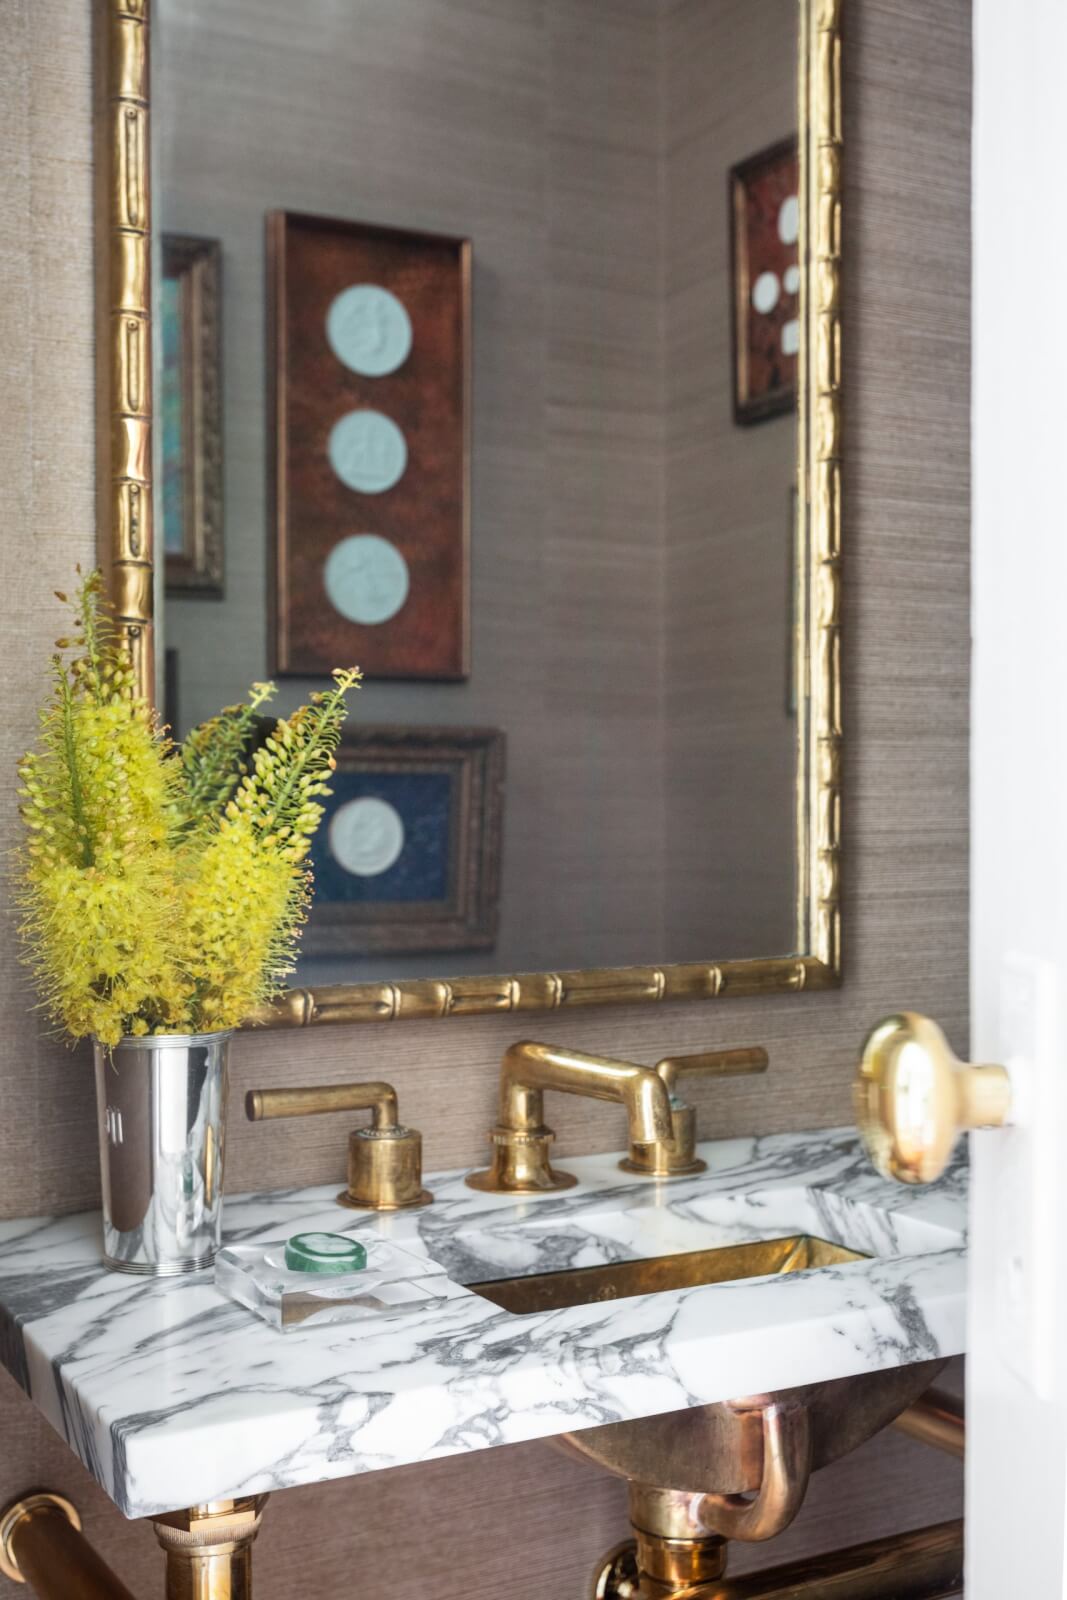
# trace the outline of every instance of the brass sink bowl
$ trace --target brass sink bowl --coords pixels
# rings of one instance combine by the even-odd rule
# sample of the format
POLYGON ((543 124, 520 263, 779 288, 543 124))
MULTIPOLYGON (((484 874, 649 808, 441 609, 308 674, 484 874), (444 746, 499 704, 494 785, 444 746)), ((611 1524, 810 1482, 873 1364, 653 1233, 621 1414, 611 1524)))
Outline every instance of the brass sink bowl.
POLYGON ((791 1413, 803 1412, 810 1447, 808 1470, 814 1471, 849 1453, 893 1421, 929 1387, 946 1363, 943 1357, 903 1366, 684 1410, 586 1429, 554 1440, 621 1477, 678 1491, 727 1495, 756 1493, 763 1482, 765 1445, 763 1413, 770 1405, 791 1413))
POLYGON ((861 1253, 802 1233, 784 1237, 594 1266, 468 1284, 471 1291, 514 1314, 523 1315, 671 1290, 791 1273, 866 1259, 861 1253))
MULTIPOLYGON (((766 1539, 781 1531, 797 1514, 812 1472, 849 1453, 891 1422, 927 1389, 945 1362, 940 1359, 732 1400, 561 1435, 552 1442, 630 1481, 630 1512, 640 1537, 658 1536, 679 1549, 695 1539, 702 1550, 708 1538, 766 1539)), ((518 1316, 715 1283, 730 1283, 864 1261, 865 1255, 809 1234, 789 1235, 629 1261, 469 1283, 470 1291, 518 1316)))
MULTIPOLYGON (((556 1437, 552 1442, 629 1481, 631 1518, 637 1538, 636 1553, 627 1545, 605 1562, 597 1595, 645 1594, 634 1586, 639 1572, 657 1579, 656 1594, 689 1592, 687 1585, 721 1573, 727 1539, 760 1540, 773 1537, 791 1523, 804 1499, 811 1472, 847 1454, 890 1423, 926 1390, 946 1362, 940 1358, 839 1379, 726 1400, 656 1416, 594 1427, 556 1437)), ((800 1232, 781 1237, 601 1265, 468 1283, 470 1291, 519 1316, 681 1289, 803 1272, 867 1259, 861 1252, 800 1232)))

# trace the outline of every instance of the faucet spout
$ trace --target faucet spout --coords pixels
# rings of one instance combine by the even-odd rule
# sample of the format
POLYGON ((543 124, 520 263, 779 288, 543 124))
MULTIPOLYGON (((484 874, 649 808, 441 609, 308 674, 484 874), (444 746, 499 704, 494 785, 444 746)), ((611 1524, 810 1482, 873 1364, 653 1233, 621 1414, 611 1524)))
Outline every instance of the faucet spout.
POLYGON ((630 1147, 669 1148, 673 1135, 669 1088, 653 1068, 528 1040, 510 1046, 503 1057, 500 1080, 500 1109, 498 1126, 492 1131, 493 1157, 489 1171, 471 1175, 467 1181, 472 1187, 498 1192, 531 1192, 569 1187, 576 1181, 571 1175, 554 1171, 548 1161, 548 1147, 555 1135, 544 1124, 544 1091, 551 1090, 624 1105, 628 1115, 630 1147))

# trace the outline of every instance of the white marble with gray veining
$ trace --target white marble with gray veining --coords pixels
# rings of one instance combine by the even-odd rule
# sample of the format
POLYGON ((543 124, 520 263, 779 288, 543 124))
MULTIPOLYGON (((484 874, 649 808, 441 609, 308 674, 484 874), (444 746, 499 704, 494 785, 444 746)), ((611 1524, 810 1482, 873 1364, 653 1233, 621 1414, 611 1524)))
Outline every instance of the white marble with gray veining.
POLYGON ((709 1172, 659 1185, 620 1173, 612 1156, 562 1162, 582 1179, 570 1192, 519 1199, 473 1192, 457 1173, 428 1178, 435 1205, 390 1217, 361 1216, 334 1205, 335 1187, 234 1197, 225 1205, 228 1240, 272 1240, 310 1229, 380 1234, 434 1258, 461 1284, 805 1232, 870 1253, 871 1259, 787 1276, 703 1286, 516 1317, 472 1292, 407 1308, 381 1322, 277 1332, 216 1292, 209 1272, 178 1280, 145 1280, 112 1274, 100 1266, 98 1215, 0 1222, 0 1358, 127 1516, 143 1516, 210 1499, 318 1481, 961 1352, 964 1346, 966 1175, 961 1162, 937 1185, 921 1191, 884 1183, 871 1171, 852 1129, 713 1142, 700 1147, 709 1172))

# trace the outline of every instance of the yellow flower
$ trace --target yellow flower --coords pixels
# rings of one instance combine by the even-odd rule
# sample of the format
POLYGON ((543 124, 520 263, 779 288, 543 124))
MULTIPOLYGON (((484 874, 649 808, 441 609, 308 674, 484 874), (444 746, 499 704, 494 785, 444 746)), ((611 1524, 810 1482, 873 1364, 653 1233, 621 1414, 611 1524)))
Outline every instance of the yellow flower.
POLYGON ((194 733, 177 754, 145 702, 136 696, 130 659, 100 600, 100 574, 93 574, 78 591, 77 657, 53 660, 53 693, 41 713, 39 746, 19 762, 19 795, 26 836, 17 859, 24 950, 51 1018, 75 1039, 90 1034, 112 1046, 126 1033, 197 1032, 240 1025, 252 1009, 275 992, 291 969, 311 890, 305 860, 345 715, 345 695, 359 684, 359 671, 335 673, 335 687, 284 721, 245 766, 245 747, 273 684, 254 684, 248 704, 229 708, 194 733))

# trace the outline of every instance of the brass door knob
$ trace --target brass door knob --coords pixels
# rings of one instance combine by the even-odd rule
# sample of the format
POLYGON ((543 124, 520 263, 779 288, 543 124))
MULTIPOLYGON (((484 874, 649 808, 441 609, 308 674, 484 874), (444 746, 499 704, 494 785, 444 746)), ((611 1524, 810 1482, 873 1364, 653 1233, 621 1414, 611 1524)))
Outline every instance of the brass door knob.
POLYGON ((909 1184, 928 1184, 943 1174, 960 1131, 1000 1125, 1007 1121, 1012 1100, 1008 1071, 1001 1065, 972 1065, 957 1060, 936 1022, 914 1012, 902 1012, 882 1020, 867 1037, 853 1091, 856 1120, 873 1163, 882 1175, 909 1184))

